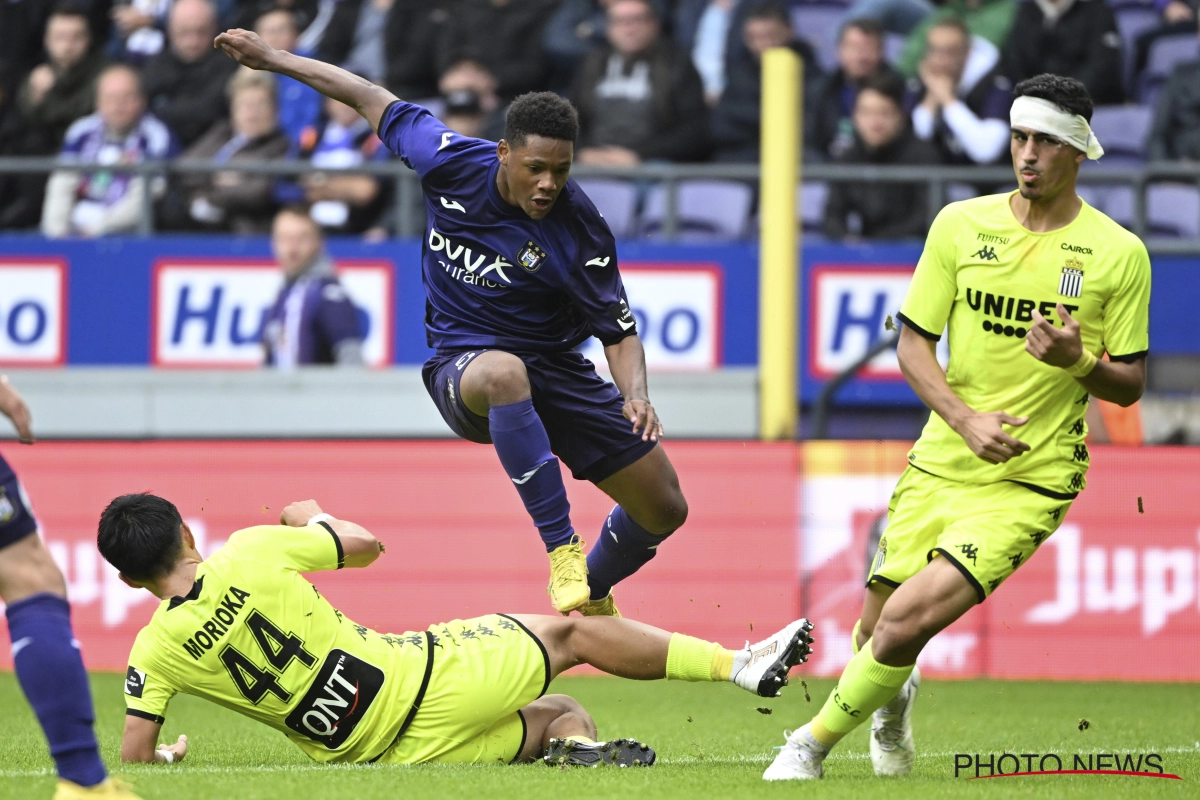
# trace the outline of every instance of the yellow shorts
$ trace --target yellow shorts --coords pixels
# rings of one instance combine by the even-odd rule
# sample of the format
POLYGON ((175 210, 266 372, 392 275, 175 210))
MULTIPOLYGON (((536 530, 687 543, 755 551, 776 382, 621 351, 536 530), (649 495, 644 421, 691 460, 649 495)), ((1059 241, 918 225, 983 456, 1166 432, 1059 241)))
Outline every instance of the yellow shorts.
POLYGON ((550 661, 542 643, 518 621, 504 615, 492 615, 466 620, 456 620, 429 628, 435 638, 433 664, 429 684, 413 722, 397 742, 380 757, 380 763, 407 764, 431 762, 452 763, 511 763, 519 754, 525 742, 526 726, 519 710, 545 693, 550 679, 550 661))
POLYGON ((1004 481, 988 484, 968 484, 937 477, 910 466, 902 475, 889 502, 888 524, 871 567, 869 581, 896 587, 919 572, 936 554, 952 562, 973 586, 981 603, 1060 526, 1072 502, 1069 498, 1049 497, 1018 483, 1004 481))

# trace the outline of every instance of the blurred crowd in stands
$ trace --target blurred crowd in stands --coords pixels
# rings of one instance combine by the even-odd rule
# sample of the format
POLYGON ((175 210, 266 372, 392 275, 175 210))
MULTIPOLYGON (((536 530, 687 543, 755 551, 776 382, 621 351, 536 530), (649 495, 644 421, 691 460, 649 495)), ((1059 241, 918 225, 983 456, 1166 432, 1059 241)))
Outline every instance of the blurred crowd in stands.
MULTIPOLYGON (((1133 107, 1132 125, 1143 129, 1124 161, 1200 159, 1200 44, 1194 0, 919 0, 342 0, 1 0, 0 5, 0 156, 59 156, 65 164, 101 166, 179 156, 229 165, 226 171, 150 180, 111 172, 62 169, 52 175, 0 175, 0 229, 39 228, 48 236, 94 236, 136 230, 147 191, 152 195, 159 230, 266 233, 278 208, 304 202, 324 232, 383 235, 391 193, 385 179, 327 171, 392 157, 354 111, 289 78, 244 70, 211 45, 216 32, 233 26, 255 30, 272 46, 334 63, 431 109, 462 134, 498 139, 507 103, 522 92, 549 89, 571 97, 581 115, 578 164, 627 166, 653 162, 757 162, 759 155, 760 58, 770 47, 791 47, 805 62, 805 160, 855 164, 1004 164, 1008 156, 1008 112, 1014 83, 1045 71, 1083 80, 1098 105, 1133 107), (289 180, 238 171, 240 160, 304 159, 313 171, 289 180)), ((923 184, 834 184, 828 190, 820 226, 828 236, 920 237, 928 226, 923 184)))

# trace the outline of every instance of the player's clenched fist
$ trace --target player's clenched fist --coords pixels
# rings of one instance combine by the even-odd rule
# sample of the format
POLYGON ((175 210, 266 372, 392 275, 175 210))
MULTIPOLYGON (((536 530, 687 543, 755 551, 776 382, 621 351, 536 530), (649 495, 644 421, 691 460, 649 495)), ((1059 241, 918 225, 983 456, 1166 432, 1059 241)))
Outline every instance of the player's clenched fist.
POLYGON ((218 47, 241 65, 258 70, 270 70, 278 55, 277 51, 267 45, 256 33, 242 29, 231 29, 215 37, 214 47, 218 47))
POLYGON ((308 499, 291 503, 282 512, 280 518, 281 524, 294 527, 304 527, 312 517, 324 513, 315 500, 308 499))
POLYGON ((995 464, 1004 463, 1030 450, 1029 445, 1016 439, 1004 431, 1003 425, 1018 427, 1028 423, 1028 417, 1014 417, 1003 412, 972 413, 953 426, 975 455, 988 463, 995 464))

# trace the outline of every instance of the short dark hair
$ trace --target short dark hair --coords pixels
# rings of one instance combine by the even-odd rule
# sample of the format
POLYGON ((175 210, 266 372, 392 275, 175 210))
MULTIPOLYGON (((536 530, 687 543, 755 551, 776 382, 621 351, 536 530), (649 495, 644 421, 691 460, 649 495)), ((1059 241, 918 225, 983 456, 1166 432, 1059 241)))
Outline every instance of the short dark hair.
POLYGON ((791 28, 792 24, 791 16, 785 7, 777 0, 761 0, 751 6, 746 14, 745 20, 772 20, 777 21, 791 28))
POLYGON ((139 581, 153 580, 171 572, 182 551, 181 528, 183 521, 175 505, 164 499, 149 493, 124 494, 112 500, 102 513, 99 521, 97 543, 102 556, 128 578, 139 581))
POLYGON ((881 72, 867 78, 860 87, 860 91, 871 90, 881 94, 889 98, 899 107, 903 110, 906 86, 902 78, 894 72, 881 72))
POLYGON ((529 136, 540 136, 552 139, 574 142, 579 134, 579 123, 577 111, 568 100, 552 92, 533 92, 518 96, 508 108, 503 137, 511 148, 523 146, 529 136))
POLYGON ((972 35, 968 26, 961 18, 954 16, 950 16, 938 20, 931 25, 929 29, 930 31, 936 28, 951 28, 955 30, 959 33, 970 48, 972 39, 972 35))
POLYGON ((854 19, 847 22, 843 25, 839 33, 838 40, 840 42, 848 30, 854 29, 867 36, 882 40, 885 32, 881 23, 877 19, 863 17, 854 19))
POLYGON ((1025 96, 1046 100, 1054 103, 1067 112, 1081 116, 1090 123, 1094 108, 1093 101, 1083 83, 1076 79, 1052 74, 1044 73, 1018 83, 1014 88, 1014 98, 1025 96))
POLYGON ((89 33, 91 33, 91 20, 89 16, 87 8, 82 4, 73 0, 68 0, 65 2, 61 2, 54 6, 49 16, 73 16, 82 17, 87 25, 89 33))

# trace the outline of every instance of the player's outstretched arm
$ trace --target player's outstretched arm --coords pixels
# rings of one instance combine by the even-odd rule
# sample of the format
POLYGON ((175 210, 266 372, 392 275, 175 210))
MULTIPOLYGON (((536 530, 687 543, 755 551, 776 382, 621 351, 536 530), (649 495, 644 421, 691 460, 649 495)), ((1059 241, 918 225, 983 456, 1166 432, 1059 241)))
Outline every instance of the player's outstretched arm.
POLYGON ((180 735, 176 743, 171 745, 156 745, 162 725, 158 722, 130 715, 125 717, 125 727, 122 741, 121 756, 122 762, 143 763, 172 763, 181 761, 187 756, 188 742, 186 735, 180 735))
POLYGON ((255 33, 241 29, 231 29, 217 36, 213 44, 240 64, 256 70, 270 71, 289 76, 310 86, 322 94, 352 107, 369 122, 376 133, 384 110, 398 98, 389 91, 347 71, 329 64, 271 48, 255 33))
POLYGON ((1028 418, 1016 418, 1002 411, 990 412, 978 412, 971 408, 958 397, 948 385, 945 374, 936 358, 935 343, 905 325, 901 331, 897 354, 902 372, 918 397, 960 435, 975 455, 985 461, 994 464, 1003 463, 1028 451, 1029 446, 1006 433, 1002 425, 1020 426, 1028 422, 1028 418))
POLYGON ((34 440, 31 428, 31 416, 28 408, 21 396, 10 383, 6 375, 0 375, 0 412, 9 417, 17 431, 20 442, 24 444, 32 444, 34 440))
POLYGON ((314 500, 305 500, 292 503, 283 510, 280 520, 281 524, 293 527, 306 527, 314 517, 319 517, 331 527, 341 543, 344 559, 344 566, 353 568, 370 566, 385 549, 382 543, 363 527, 350 521, 337 519, 325 513, 314 500))

